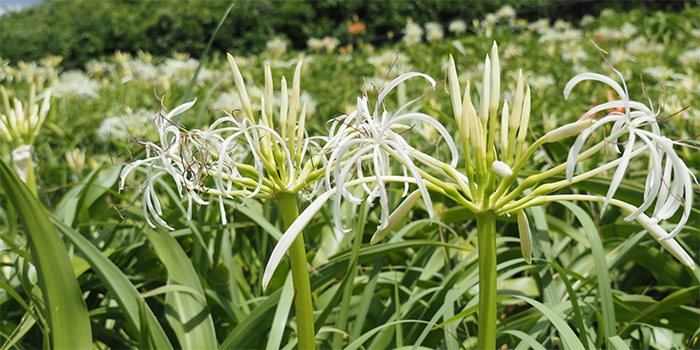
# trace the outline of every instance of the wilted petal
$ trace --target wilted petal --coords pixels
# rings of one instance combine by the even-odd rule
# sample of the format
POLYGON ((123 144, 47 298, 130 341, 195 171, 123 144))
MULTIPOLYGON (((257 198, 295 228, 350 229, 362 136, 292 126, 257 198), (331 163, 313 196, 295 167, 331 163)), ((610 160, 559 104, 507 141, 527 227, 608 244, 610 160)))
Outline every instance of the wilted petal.
POLYGON ((371 239, 371 244, 375 244, 385 237, 388 232, 392 229, 407 215, 410 210, 417 202, 421 195, 421 191, 417 190, 409 195, 394 211, 388 218, 388 224, 382 229, 377 229, 375 233, 371 239))

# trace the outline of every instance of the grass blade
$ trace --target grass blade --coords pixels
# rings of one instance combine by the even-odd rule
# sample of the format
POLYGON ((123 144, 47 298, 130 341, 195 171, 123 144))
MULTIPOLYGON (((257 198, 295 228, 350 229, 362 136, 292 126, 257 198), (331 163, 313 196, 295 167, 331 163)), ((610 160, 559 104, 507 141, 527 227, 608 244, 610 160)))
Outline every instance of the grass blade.
POLYGON ((206 62, 208 59, 208 54, 212 44, 217 34, 235 3, 236 2, 232 2, 222 16, 209 41, 200 59, 200 63, 196 69, 186 91, 181 100, 181 104, 182 104, 188 101, 193 89, 196 82, 197 77, 201 68, 206 62))
POLYGON ((82 292, 76 278, 64 243, 60 238, 55 226, 51 223, 42 205, 26 185, 21 181, 4 161, 0 161, 0 181, 2 185, 25 228, 34 264, 37 270, 38 281, 41 288, 46 308, 52 343, 51 347, 57 349, 92 349, 92 331, 87 306, 82 296, 82 292))
POLYGON ((292 280, 291 271, 287 277, 283 288, 281 297, 279 302, 273 319, 272 326, 268 340, 266 349, 271 350, 279 349, 288 317, 291 306, 294 299, 294 288, 292 280))

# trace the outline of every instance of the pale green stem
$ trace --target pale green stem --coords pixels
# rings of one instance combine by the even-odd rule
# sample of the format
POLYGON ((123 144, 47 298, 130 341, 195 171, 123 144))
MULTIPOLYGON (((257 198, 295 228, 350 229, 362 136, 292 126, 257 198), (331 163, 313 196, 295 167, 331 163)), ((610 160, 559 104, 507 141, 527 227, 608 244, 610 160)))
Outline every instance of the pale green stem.
POLYGON ((497 305, 497 275, 496 236, 496 216, 494 211, 490 210, 476 214, 478 237, 479 271, 479 309, 478 332, 478 349, 496 349, 496 341, 497 305))
MULTIPOLYGON (((295 304, 297 324, 298 346, 300 350, 315 349, 315 335, 310 283, 306 257, 306 253, 303 235, 302 232, 295 240, 292 244, 289 250, 291 265, 291 269, 295 292, 295 304)), ((291 193, 281 192, 277 194, 277 198, 285 227, 285 230, 289 228, 299 215, 296 195, 291 193)))

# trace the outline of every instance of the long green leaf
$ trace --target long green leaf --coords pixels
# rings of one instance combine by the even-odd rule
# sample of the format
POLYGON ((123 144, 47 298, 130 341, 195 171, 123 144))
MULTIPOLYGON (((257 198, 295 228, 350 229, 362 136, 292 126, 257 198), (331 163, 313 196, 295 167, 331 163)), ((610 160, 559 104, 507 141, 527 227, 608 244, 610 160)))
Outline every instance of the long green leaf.
POLYGON ((546 317, 547 317, 557 330, 567 346, 568 349, 584 349, 583 345, 564 319, 549 307, 533 299, 523 296, 514 295, 511 297, 520 299, 528 303, 539 310, 546 317))
POLYGON ((620 350, 630 350, 629 346, 618 336, 616 335, 617 336, 610 337, 609 340, 615 349, 620 350))
POLYGON ((0 160, 0 181, 19 217, 25 229, 34 264, 37 270, 39 284, 42 291, 52 342, 52 347, 56 349, 92 349, 92 331, 87 306, 82 296, 82 292, 75 276, 67 250, 56 229, 49 219, 43 207, 36 197, 24 183, 20 180, 6 163, 0 160))
POLYGON ((147 228, 145 232, 156 253, 168 272, 168 284, 178 284, 192 288, 198 293, 197 298, 188 292, 174 291, 166 294, 166 317, 178 338, 183 349, 214 349, 218 348, 213 321, 205 301, 206 299, 198 276, 189 258, 175 239, 169 232, 157 233, 147 228))
MULTIPOLYGON (((144 302, 143 298, 131 282, 117 266, 86 238, 55 216, 51 217, 56 226, 61 232, 75 247, 82 255, 92 268, 117 302, 128 323, 136 330, 142 330, 140 319, 139 304, 144 302)), ((146 305, 145 310, 149 323, 148 328, 150 331, 154 347, 158 349, 172 349, 172 346, 166 335, 152 311, 146 305)))
POLYGON ((585 211, 575 204, 570 202, 562 201, 560 203, 569 209, 576 217, 583 227, 583 229, 590 243, 594 261, 598 284, 598 296, 600 300, 603 326, 603 331, 607 344, 610 338, 617 334, 615 323, 615 314, 611 288, 610 274, 607 265, 604 248, 597 228, 593 221, 585 211))
POLYGON ((221 344, 220 349, 241 348, 245 349, 254 347, 258 342, 272 322, 273 316, 275 311, 275 307, 278 303, 282 293, 281 288, 265 299, 265 301, 253 309, 249 315, 231 332, 221 344))

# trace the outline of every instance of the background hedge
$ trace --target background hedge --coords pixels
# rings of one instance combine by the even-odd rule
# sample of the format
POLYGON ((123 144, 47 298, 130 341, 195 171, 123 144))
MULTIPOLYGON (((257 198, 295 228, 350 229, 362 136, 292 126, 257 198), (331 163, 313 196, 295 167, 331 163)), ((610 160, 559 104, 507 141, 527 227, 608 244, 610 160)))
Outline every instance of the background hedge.
MULTIPOLYGON (((132 1, 122 0, 110 1, 73 0, 69 1, 46 1, 16 13, 7 13, 0 18, 0 56, 13 62, 38 60, 48 55, 63 55, 62 67, 67 68, 83 67, 88 60, 112 54, 117 50, 133 53, 140 50, 159 56, 169 55, 173 52, 189 53, 192 57, 199 58, 218 22, 230 2, 217 0, 205 1, 183 0, 132 1)), ((541 17, 558 18, 573 21, 585 14, 596 14, 605 7, 620 11, 640 7, 650 10, 678 11, 689 5, 681 1, 634 1, 616 2, 548 0, 452 1, 373 1, 355 0, 293 1, 244 0, 237 2, 213 44, 213 50, 233 52, 245 55, 262 51, 267 41, 276 36, 284 36, 294 49, 303 49, 310 37, 334 36, 345 43, 360 39, 378 46, 399 39, 408 17, 420 24, 430 21, 437 21, 446 24, 455 19, 471 21, 508 4, 515 8, 520 18, 532 19, 541 17), (354 18, 366 24, 366 31, 355 38, 349 34, 346 22, 354 18)))

